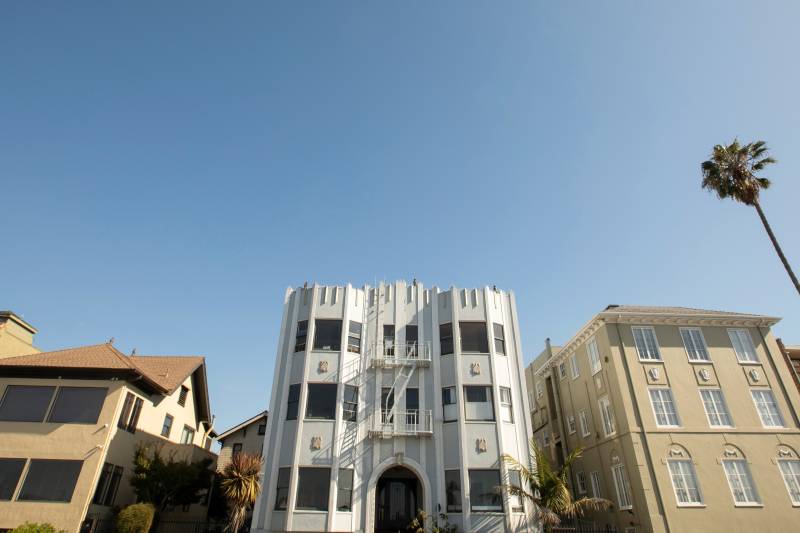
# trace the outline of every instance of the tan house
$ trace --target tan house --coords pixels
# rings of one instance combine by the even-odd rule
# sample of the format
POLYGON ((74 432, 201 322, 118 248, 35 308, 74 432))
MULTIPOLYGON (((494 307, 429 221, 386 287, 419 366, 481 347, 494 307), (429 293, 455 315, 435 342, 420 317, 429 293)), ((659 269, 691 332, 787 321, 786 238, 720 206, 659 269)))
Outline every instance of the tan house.
MULTIPOLYGON (((125 356, 110 343, 0 359, 0 530, 17 526, 26 521, 49 522, 59 530, 76 532, 83 526, 89 532, 104 518, 109 518, 113 507, 122 507, 136 501, 129 483, 135 446, 140 443, 152 443, 163 446, 164 452, 195 460, 205 457, 216 458, 209 450, 213 437, 204 358, 189 356, 125 356)), ((186 508, 170 510, 163 518, 177 517, 188 520, 204 518, 208 512, 204 501, 186 508)))
POLYGON ((217 439, 221 446, 217 463, 217 471, 222 471, 230 461, 232 457, 240 453, 245 453, 253 455, 262 455, 263 449, 264 436, 266 431, 268 411, 264 410, 253 417, 219 434, 217 439))
POLYGON ((525 371, 532 403, 534 438, 558 462, 578 447, 584 450, 571 475, 576 496, 600 496, 615 502, 612 510, 583 517, 601 527, 614 526, 618 532, 749 531, 793 531, 800 522, 800 429, 797 415, 800 396, 770 328, 780 319, 765 316, 671 307, 609 306, 580 329, 562 348, 549 347, 525 371))

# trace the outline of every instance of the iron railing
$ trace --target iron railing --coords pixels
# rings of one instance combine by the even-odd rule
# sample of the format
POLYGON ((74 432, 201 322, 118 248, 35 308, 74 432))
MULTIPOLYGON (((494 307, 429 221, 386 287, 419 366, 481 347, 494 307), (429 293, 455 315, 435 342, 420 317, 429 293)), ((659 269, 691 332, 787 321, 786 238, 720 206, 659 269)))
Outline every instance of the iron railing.
POLYGON ((374 414, 370 426, 370 436, 385 438, 404 436, 404 437, 425 436, 430 436, 433 432, 433 418, 431 410, 401 410, 381 409, 379 412, 374 414))
POLYGON ((429 342, 396 343, 384 341, 378 341, 369 347, 368 353, 371 365, 375 367, 387 367, 411 365, 422 366, 429 366, 431 362, 431 346, 429 342))

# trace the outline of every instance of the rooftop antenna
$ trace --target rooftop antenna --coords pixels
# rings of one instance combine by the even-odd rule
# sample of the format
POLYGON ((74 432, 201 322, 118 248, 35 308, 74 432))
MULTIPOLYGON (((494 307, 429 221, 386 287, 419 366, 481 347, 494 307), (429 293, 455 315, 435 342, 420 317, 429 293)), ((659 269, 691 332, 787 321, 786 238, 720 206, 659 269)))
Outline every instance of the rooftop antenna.
POLYGON ((132 356, 136 354, 136 349, 135 346, 132 350, 131 354, 130 355, 132 356))
POLYGON ((111 337, 107 342, 108 344, 112 344, 112 346, 115 341, 115 337, 111 337))

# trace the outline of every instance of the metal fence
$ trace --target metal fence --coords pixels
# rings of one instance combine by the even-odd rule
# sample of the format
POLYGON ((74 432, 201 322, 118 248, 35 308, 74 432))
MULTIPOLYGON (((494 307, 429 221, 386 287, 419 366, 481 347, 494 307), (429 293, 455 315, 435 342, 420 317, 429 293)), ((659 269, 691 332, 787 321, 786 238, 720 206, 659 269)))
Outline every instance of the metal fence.
MULTIPOLYGON (((151 530, 151 533, 222 533, 224 529, 224 525, 220 523, 201 521, 160 520, 151 530)), ((81 533, 116 533, 115 518, 93 518, 89 517, 84 523, 81 529, 81 533)), ((241 531, 245 533, 250 529, 244 527, 241 531)))

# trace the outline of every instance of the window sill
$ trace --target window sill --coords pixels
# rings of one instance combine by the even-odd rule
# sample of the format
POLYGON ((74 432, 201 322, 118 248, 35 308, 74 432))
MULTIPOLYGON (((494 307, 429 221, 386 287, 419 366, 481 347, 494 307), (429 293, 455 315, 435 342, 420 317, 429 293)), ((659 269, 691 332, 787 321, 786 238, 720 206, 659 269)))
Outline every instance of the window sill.
POLYGON ((759 361, 738 361, 739 364, 742 365, 748 366, 761 365, 761 362, 759 361))
POLYGON ((633 510, 633 506, 625 506, 623 507, 618 507, 617 509, 620 511, 626 511, 633 510))
POLYGON ((759 503, 735 503, 735 507, 756 508, 763 508, 764 506, 763 504, 759 503))
POLYGON ((640 358, 638 359, 640 363, 659 363, 663 364, 663 359, 644 359, 640 358))
POLYGON ((326 514, 329 512, 324 510, 308 509, 303 509, 295 508, 294 512, 297 513, 301 513, 322 514, 326 514))
POLYGON ((706 504, 700 503, 691 504, 687 503, 688 504, 678 504, 677 507, 680 508, 707 508, 706 504))
POLYGON ((713 361, 711 360, 698 360, 688 359, 688 362, 691 364, 712 364, 713 366, 713 361))

